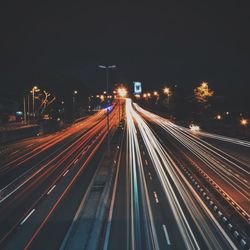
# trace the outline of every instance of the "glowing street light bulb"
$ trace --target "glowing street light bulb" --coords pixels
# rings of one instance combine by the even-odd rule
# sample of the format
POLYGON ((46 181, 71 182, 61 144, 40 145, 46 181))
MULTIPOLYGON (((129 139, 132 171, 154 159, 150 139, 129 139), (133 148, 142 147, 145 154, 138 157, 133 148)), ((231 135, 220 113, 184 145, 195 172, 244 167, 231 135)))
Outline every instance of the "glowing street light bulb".
POLYGON ((163 93, 168 95, 170 93, 170 89, 167 87, 166 86, 163 90, 163 93))
POLYGON ((243 118, 240 120, 240 124, 244 126, 247 126, 248 122, 248 120, 243 118))
POLYGON ((104 95, 100 95, 101 102, 102 101, 104 101, 104 95))
POLYGON ((155 95, 153 96, 158 96, 158 92, 156 91, 155 90, 153 94, 155 95))
POLYGON ((73 93, 76 94, 79 92, 76 90, 75 89, 73 93))
POLYGON ((218 114, 216 117, 217 120, 221 120, 222 118, 222 116, 218 114))
POLYGON ((118 93, 121 98, 125 98, 127 94, 127 90, 124 88, 118 88, 117 93, 118 91, 118 93))
POLYGON ((147 93, 147 96, 150 97, 151 95, 151 93, 147 93))

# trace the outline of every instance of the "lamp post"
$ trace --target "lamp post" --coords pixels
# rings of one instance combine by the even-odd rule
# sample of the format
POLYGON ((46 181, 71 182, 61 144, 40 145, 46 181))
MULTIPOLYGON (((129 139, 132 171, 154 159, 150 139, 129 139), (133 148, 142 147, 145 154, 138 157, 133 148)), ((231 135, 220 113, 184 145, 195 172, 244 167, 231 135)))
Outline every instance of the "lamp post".
POLYGON ((170 88, 166 87, 163 89, 163 93, 167 95, 167 103, 169 106, 169 98, 171 94, 171 92, 170 88))
POLYGON ((119 103, 119 108, 118 106, 119 110, 119 121, 120 123, 120 118, 121 120, 120 115, 120 105, 121 107, 120 102, 120 98, 125 98, 127 94, 127 90, 123 87, 119 88, 118 87, 117 93, 118 91, 119 99, 118 97, 119 103))
POLYGON ((34 86, 31 91, 32 95, 32 108, 33 112, 32 113, 34 118, 35 116, 35 92, 37 92, 41 90, 37 88, 39 87, 35 86, 34 86))
POLYGON ((73 120, 75 117, 75 96, 79 93, 77 92, 79 91, 75 90, 74 89, 72 98, 73 106, 73 120))
POLYGON ((27 123, 27 116, 26 109, 26 105, 25 94, 23 97, 23 116, 25 126, 27 123))
MULTIPOLYGON (((114 65, 106 66, 102 65, 97 66, 102 69, 105 69, 106 71, 106 97, 108 97, 109 89, 109 74, 108 74, 110 69, 112 69, 116 68, 116 65, 114 65)), ((108 152, 108 157, 110 157, 110 143, 109 126, 109 111, 107 106, 107 136, 108 152)), ((108 105, 108 98, 106 98, 107 102, 108 105)))

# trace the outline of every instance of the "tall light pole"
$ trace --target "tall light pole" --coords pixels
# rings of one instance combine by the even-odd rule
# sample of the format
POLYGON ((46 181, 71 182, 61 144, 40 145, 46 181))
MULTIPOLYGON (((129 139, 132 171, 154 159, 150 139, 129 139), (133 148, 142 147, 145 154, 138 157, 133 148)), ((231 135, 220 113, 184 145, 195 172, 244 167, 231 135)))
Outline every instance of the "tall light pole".
POLYGON ((28 123, 30 123, 30 96, 29 93, 27 97, 28 97, 27 101, 28 107, 27 106, 28 112, 27 111, 28 114, 28 123))
POLYGON ((32 95, 32 101, 33 113, 34 118, 35 116, 35 92, 36 92, 40 91, 37 86, 34 86, 31 91, 32 95))
POLYGON ((75 117, 75 96, 79 93, 77 92, 79 91, 75 90, 74 89, 72 98, 73 104, 73 120, 75 117))
POLYGON ((23 97, 23 112, 24 116, 23 114, 24 122, 25 126, 27 123, 27 116, 26 109, 26 105, 25 94, 23 97))
MULTIPOLYGON (((102 65, 97 66, 102 69, 105 69, 106 71, 106 97, 108 97, 109 89, 109 74, 108 74, 110 69, 112 69, 116 68, 116 65, 114 65, 106 66, 102 65)), ((110 157, 110 143, 109 126, 109 111, 107 106, 107 136, 108 152, 108 157, 110 157)), ((108 98, 106 98, 107 102, 107 104, 109 104, 108 102, 108 98)))
POLYGON ((120 122, 121 117, 120 119, 120 112, 121 114, 120 109, 121 104, 120 106, 120 101, 121 97, 123 99, 126 97, 127 93, 127 89, 123 87, 118 88, 117 90, 119 97, 118 96, 119 102, 119 124, 120 122))
POLYGON ((171 94, 171 92, 170 88, 166 87, 163 89, 164 94, 168 95, 167 96, 167 103, 169 106, 169 98, 171 94))

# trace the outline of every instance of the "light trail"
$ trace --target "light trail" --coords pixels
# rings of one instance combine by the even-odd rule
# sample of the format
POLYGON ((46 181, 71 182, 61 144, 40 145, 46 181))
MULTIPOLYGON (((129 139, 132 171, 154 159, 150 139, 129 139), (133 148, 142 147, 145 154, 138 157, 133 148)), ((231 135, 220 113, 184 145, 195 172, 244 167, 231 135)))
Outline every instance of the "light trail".
MULTIPOLYGON (((85 168, 90 160, 95 154, 106 137, 107 133, 105 115, 99 122, 93 125, 89 124, 90 129, 83 133, 77 130, 77 132, 81 134, 62 151, 60 149, 44 167, 37 170, 33 173, 33 176, 29 176, 29 179, 25 178, 20 183, 21 187, 16 190, 9 196, 2 199, 3 204, 1 204, 0 209, 2 214, 5 214, 5 217, 0 217, 0 224, 5 225, 8 220, 9 216, 13 217, 12 211, 15 215, 15 220, 11 219, 11 224, 1 230, 0 244, 7 241, 10 235, 14 233, 16 228, 21 221, 25 219, 25 214, 33 208, 36 207, 37 215, 39 212, 39 204, 46 201, 50 197, 53 199, 61 195, 59 186, 64 182, 69 182, 70 184, 63 192, 62 196, 54 203, 53 210, 47 214, 41 210, 42 216, 47 216, 45 220, 48 220, 53 212, 57 207, 66 193, 71 187, 80 174, 85 168), (69 175, 68 172, 75 161, 75 165, 69 175), (48 195, 55 189, 52 196, 48 195), (28 198, 31 194, 32 199, 28 198), (56 185, 58 188, 54 189, 56 185), (19 208, 15 208, 17 205, 19 208)), ((111 134, 114 134, 114 128, 118 126, 118 120, 117 115, 118 111, 116 107, 110 116, 110 124, 111 134)), ((32 236, 32 239, 29 244, 37 237, 41 229, 46 224, 45 221, 36 220, 36 223, 40 229, 32 236)))
MULTIPOLYGON (((177 189, 198 230, 208 248, 213 249, 220 249, 226 246, 233 249, 236 249, 236 247, 222 227, 218 224, 217 220, 207 208, 206 205, 187 181, 184 175, 183 175, 174 161, 166 151, 147 124, 137 112, 133 108, 131 100, 128 99, 126 105, 127 116, 131 116, 132 118, 127 117, 128 121, 130 120, 130 123, 136 122, 139 131, 143 139, 143 141, 146 147, 156 173, 165 194, 166 198, 169 202, 173 214, 180 234, 185 244, 187 249, 200 249, 199 244, 185 214, 181 205, 171 184, 172 180, 177 189)), ((136 131, 133 131, 134 135, 132 136, 136 137, 136 131)), ((139 148, 136 153, 139 154, 139 148)))
POLYGON ((249 173, 250 166, 246 165, 224 152, 194 135, 190 130, 183 128, 172 123, 168 120, 145 110, 135 104, 136 110, 151 122, 155 123, 159 126, 175 139, 179 143, 183 146, 204 164, 199 166, 216 184, 230 200, 232 204, 238 204, 234 208, 239 211, 241 216, 248 221, 250 221, 250 189, 249 185, 250 177, 249 173), (240 210, 236 208, 240 208, 240 210))
POLYGON ((149 200, 149 196, 146 183, 143 167, 142 158, 140 152, 139 144, 135 125, 133 119, 134 119, 133 114, 131 111, 131 104, 127 100, 126 103, 127 133, 127 155, 128 183, 129 190, 128 194, 127 203, 131 205, 128 209, 130 221, 127 232, 128 239, 127 242, 127 249, 142 249, 143 242, 142 241, 142 234, 144 233, 146 249, 159 249, 158 241, 154 222, 153 218, 151 205, 149 200), (142 207, 142 210, 139 209, 142 207))

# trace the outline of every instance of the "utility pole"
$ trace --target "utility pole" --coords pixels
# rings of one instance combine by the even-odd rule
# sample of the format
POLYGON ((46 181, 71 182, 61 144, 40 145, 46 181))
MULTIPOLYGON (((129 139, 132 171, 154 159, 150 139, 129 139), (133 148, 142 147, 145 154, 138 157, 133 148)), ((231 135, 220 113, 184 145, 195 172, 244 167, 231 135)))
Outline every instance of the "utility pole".
POLYGON ((24 124, 28 123, 27 122, 27 118, 26 114, 27 116, 26 111, 26 103, 25 96, 23 96, 23 111, 24 117, 23 115, 24 119, 24 124))
MULTIPOLYGON (((109 104, 108 100, 109 86, 109 77, 108 73, 109 69, 113 69, 116 68, 116 65, 107 66, 101 65, 98 66, 98 67, 106 70, 106 95, 107 105, 109 104)), ((110 157, 110 134, 109 129, 110 131, 109 116, 109 110, 107 106, 107 135, 108 157, 110 157)))
POLYGON ((30 123, 30 97, 28 93, 28 98, 27 102, 28 106, 27 104, 28 108, 28 123, 30 123))

